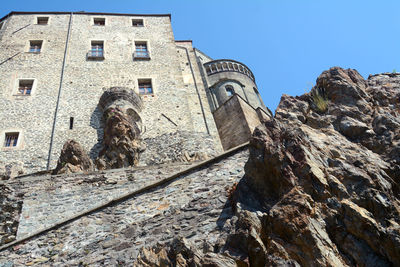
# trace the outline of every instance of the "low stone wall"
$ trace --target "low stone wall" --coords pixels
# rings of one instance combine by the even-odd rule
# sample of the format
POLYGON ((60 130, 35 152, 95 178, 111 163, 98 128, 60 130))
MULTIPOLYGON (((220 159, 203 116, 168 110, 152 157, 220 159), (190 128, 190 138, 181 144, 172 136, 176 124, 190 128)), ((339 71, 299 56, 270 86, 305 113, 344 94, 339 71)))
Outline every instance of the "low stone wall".
POLYGON ((10 187, 5 184, 0 184, 0 246, 4 244, 12 241, 16 239, 17 227, 18 227, 19 217, 22 206, 22 200, 20 196, 10 187))
POLYGON ((174 165, 137 168, 117 169, 87 174, 81 173, 69 175, 44 175, 19 179, 6 185, 19 193, 21 203, 23 195, 23 205, 19 222, 17 240, 23 237, 55 224, 76 214, 103 204, 125 193, 133 191, 137 189, 153 183, 174 173, 190 166, 190 164, 174 164, 174 165))
MULTIPOLYGON (((56 230, 50 231, 33 239, 0 252, 0 265, 32 265, 36 263, 45 263, 54 266, 78 265, 99 266, 111 266, 131 264, 136 258, 142 247, 168 242, 178 235, 184 237, 200 248, 204 239, 217 247, 232 227, 233 213, 227 192, 244 174, 244 165, 248 157, 248 149, 241 149, 230 156, 181 176, 167 184, 160 186, 102 210, 80 218, 56 230)), ((81 179, 77 179, 79 175, 67 177, 75 182, 55 184, 50 195, 59 192, 58 196, 46 201, 50 203, 58 198, 59 205, 51 204, 58 215, 64 213, 61 207, 69 205, 66 201, 70 201, 70 207, 88 205, 85 199, 89 195, 84 188, 91 188, 93 196, 107 198, 104 194, 108 191, 108 197, 112 194, 121 194, 121 190, 139 185, 141 181, 149 181, 149 178, 161 179, 163 175, 163 170, 154 168, 152 173, 141 172, 133 173, 134 179, 128 183, 129 179, 131 172, 125 170, 125 176, 120 172, 104 172, 89 175, 87 179, 98 180, 89 184, 81 179), (62 195, 60 190, 66 190, 62 195), (81 191, 77 192, 80 184, 81 191)), ((24 205, 31 206, 36 201, 33 218, 40 214, 40 200, 46 193, 44 188, 39 192, 32 192, 30 205, 25 201, 24 205)), ((177 166, 168 166, 178 172, 177 166)), ((28 208, 24 207, 23 214, 27 214, 28 208)), ((60 182, 61 176, 54 179, 60 182)), ((42 222, 46 223, 44 216, 42 222)), ((150 170, 147 166, 146 171, 150 170)))
POLYGON ((175 162, 189 162, 203 160, 211 158, 222 152, 212 136, 205 133, 185 131, 177 131, 177 132, 165 134, 152 138, 148 138, 144 139, 147 147, 145 151, 141 155, 139 163, 140 166, 148 165, 161 164, 175 162))

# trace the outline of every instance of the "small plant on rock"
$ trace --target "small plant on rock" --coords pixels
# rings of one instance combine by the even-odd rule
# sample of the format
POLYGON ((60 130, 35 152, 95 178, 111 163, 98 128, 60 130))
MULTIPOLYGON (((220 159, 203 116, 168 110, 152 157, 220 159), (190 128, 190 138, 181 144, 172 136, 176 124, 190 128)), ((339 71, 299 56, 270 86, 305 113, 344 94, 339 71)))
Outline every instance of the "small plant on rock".
POLYGON ((318 112, 326 112, 328 108, 328 99, 327 99, 325 94, 325 90, 321 87, 314 86, 311 90, 311 93, 310 91, 313 106, 317 109, 318 112))

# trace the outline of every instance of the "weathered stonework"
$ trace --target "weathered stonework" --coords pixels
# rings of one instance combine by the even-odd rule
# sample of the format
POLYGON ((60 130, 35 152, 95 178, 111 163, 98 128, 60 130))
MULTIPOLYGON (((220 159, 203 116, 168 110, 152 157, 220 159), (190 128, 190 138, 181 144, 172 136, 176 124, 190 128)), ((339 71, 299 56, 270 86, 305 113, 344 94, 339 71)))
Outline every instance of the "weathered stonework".
POLYGON ((3 26, 0 30, 0 48, 6 60, 0 66, 0 104, 5 112, 0 113, 0 162, 10 162, 21 161, 28 173, 54 168, 62 147, 66 140, 73 139, 80 143, 89 154, 92 160, 98 157, 102 147, 104 127, 102 111, 97 104, 104 91, 111 87, 125 87, 139 94, 139 79, 151 80, 152 92, 141 96, 144 105, 140 115, 143 128, 142 139, 151 139, 154 145, 161 146, 156 142, 163 136, 180 132, 191 133, 183 146, 189 155, 197 154, 196 147, 189 147, 199 135, 205 137, 204 142, 210 142, 207 147, 214 146, 214 155, 222 151, 220 137, 212 113, 214 109, 211 91, 218 91, 220 106, 225 98, 224 83, 229 82, 242 85, 237 94, 247 93, 242 97, 254 107, 262 104, 254 93, 255 82, 242 72, 234 71, 208 75, 204 64, 213 59, 193 48, 191 41, 175 41, 171 26, 170 15, 139 15, 79 12, 75 13, 62 12, 50 13, 13 12, 1 19, 3 26), (134 59, 135 42, 146 43, 150 57, 147 61, 134 59), (103 42, 103 57, 92 61, 88 56, 92 41, 103 42), (33 87, 29 95, 18 95, 19 79, 33 79, 33 87), (19 139, 16 147, 4 147, 5 133, 19 132, 19 139), (41 52, 29 52, 31 40, 42 40, 41 52), (48 24, 42 25, 37 23, 37 17, 49 17, 48 24), (143 27, 132 26, 132 19, 143 19, 143 27), (94 25, 94 18, 103 18, 105 22, 104 26, 94 25))
MULTIPOLYGON (((236 219, 233 213, 228 194, 233 185, 244 175, 244 165, 248 157, 247 148, 243 148, 210 164, 196 168, 188 173, 180 175, 170 182, 147 190, 128 199, 71 222, 67 225, 39 236, 26 243, 0 252, 0 266, 8 264, 14 265, 44 263, 54 266, 87 264, 91 266, 130 264, 135 261, 141 248, 169 242, 179 235, 201 248, 201 241, 206 239, 217 247, 232 228, 236 219)), ((8 186, 16 188, 21 192, 26 192, 18 232, 18 239, 61 221, 69 217, 107 202, 126 193, 144 188, 191 165, 185 164, 163 166, 113 170, 85 175, 81 174, 29 177, 10 182, 8 186)), ((207 251, 214 249, 208 246, 207 251)))

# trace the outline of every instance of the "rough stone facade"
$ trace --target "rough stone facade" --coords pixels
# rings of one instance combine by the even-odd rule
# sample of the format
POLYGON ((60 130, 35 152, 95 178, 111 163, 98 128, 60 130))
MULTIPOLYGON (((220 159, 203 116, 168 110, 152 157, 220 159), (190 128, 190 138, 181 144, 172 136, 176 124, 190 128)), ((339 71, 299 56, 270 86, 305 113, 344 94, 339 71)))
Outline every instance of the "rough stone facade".
MULTIPOLYGON (((266 108, 254 92, 255 80, 250 71, 243 63, 235 62, 242 69, 226 69, 215 74, 208 72, 206 63, 212 61, 210 57, 192 47, 192 41, 175 41, 169 15, 136 15, 132 14, 47 12, 12 12, 1 20, 2 26, 0 30, 0 48, 3 53, 0 68, 0 104, 5 112, 0 113, 0 137, 1 143, 0 162, 10 163, 21 161, 28 173, 55 167, 61 149, 66 140, 73 139, 80 143, 93 159, 97 157, 101 147, 104 123, 102 119, 102 113, 97 104, 104 90, 113 87, 127 87, 141 95, 144 105, 141 116, 144 127, 142 138, 156 140, 160 136, 181 131, 192 132, 194 137, 203 134, 209 135, 215 153, 222 152, 222 147, 212 112, 216 107, 214 102, 218 101, 218 106, 223 105, 227 98, 224 86, 229 83, 235 85, 235 93, 239 94, 254 107, 266 108), (134 54, 138 43, 146 44, 149 58, 139 60, 134 54), (29 94, 20 94, 18 88, 21 80, 33 80, 32 89, 29 94), (152 92, 145 94, 139 93, 139 80, 151 80, 152 92), (18 143, 11 147, 5 147, 6 134, 18 132, 18 143), (100 57, 94 59, 90 57, 94 42, 102 45, 100 57), (40 51, 32 49, 32 42, 42 41, 40 51), (133 24, 134 20, 142 20, 143 26, 137 26, 133 24), (48 18, 47 23, 41 24, 37 21, 41 18, 48 18)), ((185 150, 192 142, 189 137, 185 150)), ((195 153, 195 149, 190 149, 189 153, 195 153)))
MULTIPOLYGON (((134 263, 142 247, 170 242, 178 235, 201 247, 201 242, 206 239, 217 247, 234 225, 232 206, 229 197, 230 188, 244 175, 244 166, 248 156, 248 151, 246 146, 205 165, 197 167, 193 166, 191 171, 177 176, 168 183, 148 189, 129 198, 72 221, 67 225, 39 236, 26 243, 15 246, 0 252, 0 266, 9 266, 44 264, 55 266, 75 265, 102 266, 114 266, 134 263)), ((143 189, 192 165, 187 164, 112 170, 85 175, 80 174, 53 176, 48 175, 22 178, 18 180, 7 181, 7 185, 25 196, 18 232, 18 239, 44 228, 58 223, 81 212, 103 204, 126 193, 143 189)), ((208 246, 209 251, 214 249, 208 246)))

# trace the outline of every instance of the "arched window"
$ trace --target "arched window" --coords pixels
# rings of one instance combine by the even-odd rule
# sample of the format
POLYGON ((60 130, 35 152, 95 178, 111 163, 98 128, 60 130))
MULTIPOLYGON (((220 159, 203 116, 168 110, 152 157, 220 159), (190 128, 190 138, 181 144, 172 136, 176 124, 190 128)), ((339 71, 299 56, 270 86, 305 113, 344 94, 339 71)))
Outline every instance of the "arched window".
POLYGON ((234 90, 232 86, 230 85, 226 85, 228 86, 225 86, 227 96, 229 97, 233 95, 234 94, 234 90))

